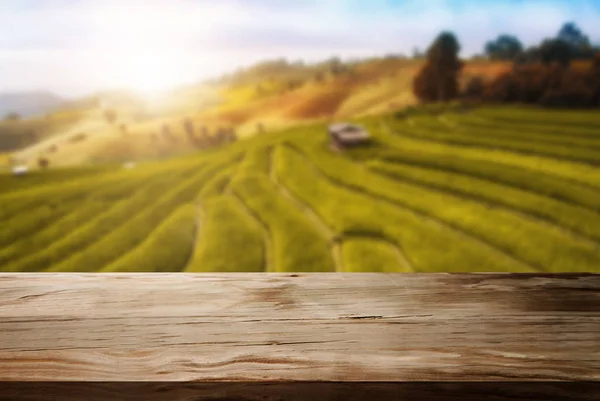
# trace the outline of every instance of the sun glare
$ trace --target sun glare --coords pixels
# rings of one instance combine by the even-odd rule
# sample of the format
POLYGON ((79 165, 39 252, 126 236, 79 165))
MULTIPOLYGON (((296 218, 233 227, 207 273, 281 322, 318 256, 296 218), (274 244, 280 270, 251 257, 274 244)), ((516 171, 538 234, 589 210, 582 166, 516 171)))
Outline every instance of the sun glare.
POLYGON ((159 49, 154 49, 151 51, 145 51, 133 50, 122 60, 122 64, 119 74, 119 80, 123 86, 147 96, 153 97, 177 85, 178 73, 177 64, 177 60, 171 56, 166 51, 159 49))
MULTIPOLYGON (((106 52, 107 56, 104 62, 110 73, 113 85, 135 91, 148 97, 153 97, 180 84, 190 66, 186 62, 190 54, 194 54, 198 50, 186 49, 186 34, 177 22, 185 13, 174 14, 174 10, 161 10, 154 7, 135 7, 131 4, 126 13, 118 14, 117 23, 111 24, 109 30, 105 24, 102 30, 95 33, 95 39, 106 52)), ((117 17, 113 16, 112 22, 117 17)))

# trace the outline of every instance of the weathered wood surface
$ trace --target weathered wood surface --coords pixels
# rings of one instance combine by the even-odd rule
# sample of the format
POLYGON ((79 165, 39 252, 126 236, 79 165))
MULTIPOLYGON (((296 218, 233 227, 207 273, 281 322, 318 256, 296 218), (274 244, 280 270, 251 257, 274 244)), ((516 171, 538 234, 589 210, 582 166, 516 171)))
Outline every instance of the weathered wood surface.
POLYGON ((98 381, 103 380, 148 381, 286 381, 309 380, 325 381, 554 380, 600 380, 600 275, 426 274, 239 274, 0 274, 0 380, 98 381))
POLYGON ((600 401, 600 382, 568 382, 562 381, 538 382, 328 382, 319 382, 221 382, 217 383, 195 382, 46 382, 0 382, 0 400, 6 401, 205 401, 421 401, 600 401))

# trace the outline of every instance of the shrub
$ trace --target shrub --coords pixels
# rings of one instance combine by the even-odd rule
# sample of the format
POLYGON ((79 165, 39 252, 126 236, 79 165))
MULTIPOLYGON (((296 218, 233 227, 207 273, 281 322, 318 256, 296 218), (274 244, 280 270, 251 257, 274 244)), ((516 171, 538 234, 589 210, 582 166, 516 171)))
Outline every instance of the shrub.
POLYGON ((568 107, 581 108, 593 106, 594 94, 593 89, 583 86, 578 86, 576 87, 567 87, 559 89, 551 89, 545 92, 538 102, 541 106, 550 107, 566 108, 568 107))
POLYGON ((38 160, 38 164, 41 169, 47 169, 50 163, 48 159, 46 158, 39 158, 38 160))
POLYGON ((485 87, 485 83, 482 76, 475 76, 470 79, 467 84, 462 94, 464 98, 465 97, 470 98, 475 97, 479 97, 483 94, 485 87))
POLYGON ((184 129, 187 135, 191 137, 194 135, 195 131, 193 121, 189 118, 185 118, 183 121, 183 123, 184 129))
POLYGON ((117 115, 116 111, 112 109, 109 109, 104 112, 104 116, 107 121, 109 124, 113 124, 115 123, 117 119, 117 115))
POLYGON ((75 143, 80 142, 85 140, 87 136, 83 133, 79 133, 71 137, 70 140, 71 143, 75 143))
POLYGON ((589 107, 598 106, 600 99, 600 76, 597 65, 598 61, 591 64, 588 69, 578 70, 566 67, 560 63, 545 65, 539 63, 519 66, 515 66, 512 72, 503 74, 486 85, 481 96, 482 100, 497 102, 537 104, 548 107, 589 107))
POLYGON ((208 137, 210 134, 209 128, 206 126, 202 126, 200 130, 202 138, 203 137, 208 137))

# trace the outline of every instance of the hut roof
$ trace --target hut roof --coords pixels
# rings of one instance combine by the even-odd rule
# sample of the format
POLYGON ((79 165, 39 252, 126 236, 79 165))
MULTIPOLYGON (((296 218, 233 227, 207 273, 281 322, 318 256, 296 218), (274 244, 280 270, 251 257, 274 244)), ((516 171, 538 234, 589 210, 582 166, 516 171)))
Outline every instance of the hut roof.
POLYGON ((370 137, 369 133, 363 128, 359 126, 354 125, 347 123, 337 123, 329 126, 329 130, 330 134, 340 141, 345 142, 358 142, 366 140, 370 137))

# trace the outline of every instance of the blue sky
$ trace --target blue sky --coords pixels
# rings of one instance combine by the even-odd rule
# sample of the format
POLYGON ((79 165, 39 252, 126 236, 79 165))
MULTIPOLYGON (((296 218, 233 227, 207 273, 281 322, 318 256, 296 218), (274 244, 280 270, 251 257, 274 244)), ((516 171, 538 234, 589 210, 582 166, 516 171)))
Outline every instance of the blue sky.
POLYGON ((485 41, 502 33, 516 34, 526 44, 533 44, 545 37, 555 34, 564 21, 574 21, 596 42, 600 41, 600 0, 139 0, 0 0, 0 91, 49 89, 65 96, 80 96, 93 91, 107 88, 128 87, 155 89, 196 81, 263 59, 283 56, 292 59, 318 60, 334 55, 344 58, 393 53, 410 54, 415 46, 424 50, 440 30, 452 30, 458 35, 465 56, 481 51, 485 41))

